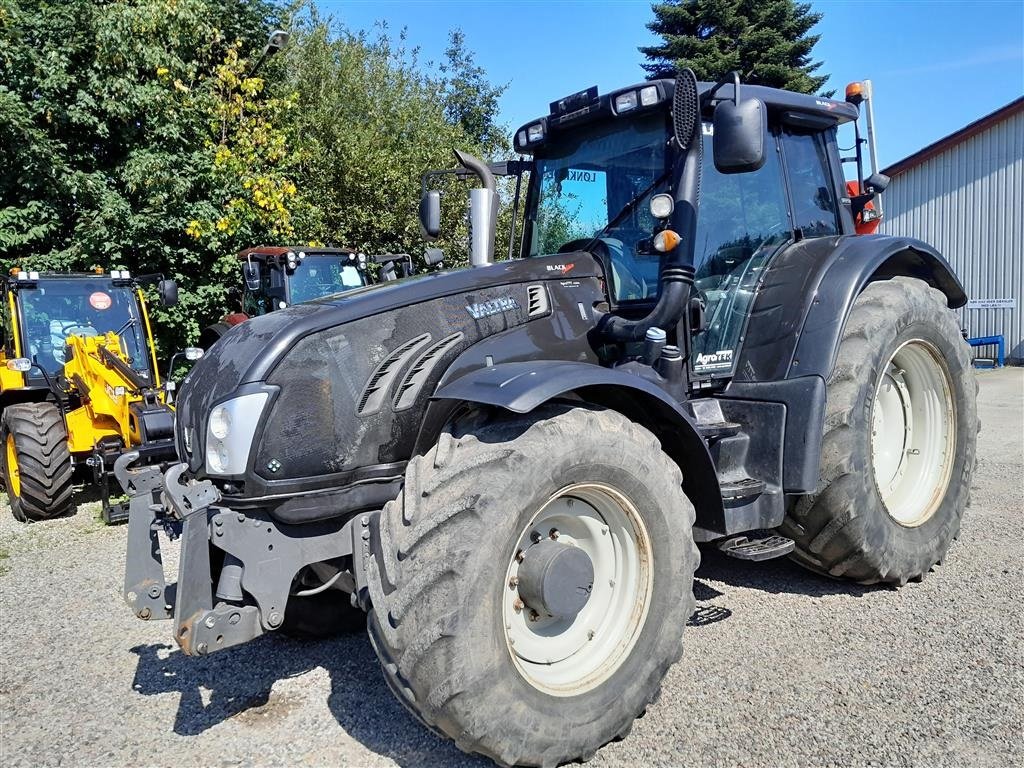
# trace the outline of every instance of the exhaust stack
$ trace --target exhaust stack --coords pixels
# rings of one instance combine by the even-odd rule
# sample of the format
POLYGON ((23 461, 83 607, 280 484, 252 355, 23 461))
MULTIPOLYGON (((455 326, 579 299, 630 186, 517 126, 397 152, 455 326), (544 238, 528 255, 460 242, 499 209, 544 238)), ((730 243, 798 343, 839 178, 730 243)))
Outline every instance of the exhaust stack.
POLYGON ((460 165, 477 175, 482 186, 470 190, 470 262, 473 267, 487 266, 494 262, 494 249, 497 218, 497 195, 495 177, 486 164, 474 156, 458 150, 453 151, 460 165))

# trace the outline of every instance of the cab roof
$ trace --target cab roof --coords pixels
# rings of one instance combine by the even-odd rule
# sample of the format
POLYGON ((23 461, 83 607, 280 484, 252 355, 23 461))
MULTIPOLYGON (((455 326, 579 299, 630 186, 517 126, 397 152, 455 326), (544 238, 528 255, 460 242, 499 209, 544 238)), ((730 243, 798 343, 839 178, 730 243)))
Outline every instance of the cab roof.
POLYGON ((348 255, 354 253, 354 250, 347 248, 325 247, 314 247, 297 245, 289 246, 257 246, 240 251, 236 258, 243 261, 251 256, 255 258, 264 257, 278 258, 290 252, 303 252, 309 255, 348 255))
MULTIPOLYGON (((545 139, 550 132, 558 132, 592 120, 620 116, 615 107, 616 97, 653 86, 657 91, 657 101, 644 107, 637 98, 636 105, 626 115, 641 114, 660 110, 666 112, 670 110, 675 90, 675 81, 671 79, 658 79, 641 82, 600 95, 595 87, 570 95, 551 103, 550 114, 524 124, 515 132, 515 137, 532 126, 542 124, 545 139)), ((788 116, 795 120, 801 117, 808 118, 820 129, 856 120, 859 114, 858 106, 845 101, 763 86, 740 84, 741 97, 755 97, 763 101, 769 112, 788 116)), ((698 82, 698 92, 702 98, 702 117, 710 120, 715 102, 733 99, 734 86, 730 83, 721 86, 710 101, 703 99, 717 84, 708 82, 698 82)), ((523 146, 517 139, 515 143, 518 151, 532 152, 533 146, 543 144, 543 140, 523 146)))

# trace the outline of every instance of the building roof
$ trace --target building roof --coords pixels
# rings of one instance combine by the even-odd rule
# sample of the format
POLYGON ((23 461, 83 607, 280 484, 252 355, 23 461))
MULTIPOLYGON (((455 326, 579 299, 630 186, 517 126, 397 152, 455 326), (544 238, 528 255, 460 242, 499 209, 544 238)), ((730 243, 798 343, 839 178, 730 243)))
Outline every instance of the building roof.
POLYGON ((932 157, 976 135, 1024 110, 1024 95, 977 120, 882 170, 884 174, 891 177, 905 172, 921 164, 932 157))

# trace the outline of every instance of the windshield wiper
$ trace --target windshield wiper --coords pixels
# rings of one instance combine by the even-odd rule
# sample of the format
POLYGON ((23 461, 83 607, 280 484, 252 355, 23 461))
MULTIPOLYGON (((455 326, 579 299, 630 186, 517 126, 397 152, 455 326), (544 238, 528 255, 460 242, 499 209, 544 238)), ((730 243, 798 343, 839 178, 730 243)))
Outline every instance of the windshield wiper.
POLYGON ((137 320, 133 317, 130 317, 115 333, 119 338, 129 328, 135 326, 137 320))
POLYGON ((588 251, 610 230, 620 225, 648 195, 668 178, 669 172, 667 168, 660 176, 628 202, 622 208, 607 224, 602 227, 584 247, 578 250, 588 251))

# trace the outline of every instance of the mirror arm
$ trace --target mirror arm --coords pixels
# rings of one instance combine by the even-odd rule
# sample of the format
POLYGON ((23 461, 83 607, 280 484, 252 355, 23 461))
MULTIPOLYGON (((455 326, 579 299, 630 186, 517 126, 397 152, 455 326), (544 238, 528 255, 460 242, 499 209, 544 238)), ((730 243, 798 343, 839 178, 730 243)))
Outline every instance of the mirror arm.
POLYGON ((740 75, 738 71, 734 70, 727 74, 721 79, 708 91, 702 96, 703 106, 707 106, 715 97, 718 91, 724 86, 731 83, 734 89, 733 100, 734 105, 738 105, 740 101, 740 75))

